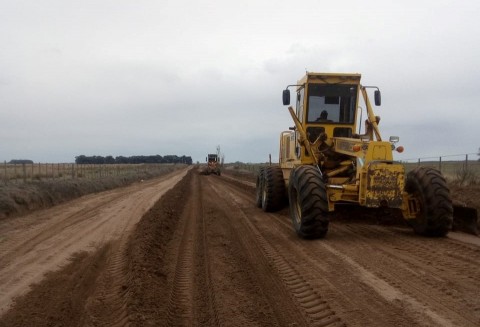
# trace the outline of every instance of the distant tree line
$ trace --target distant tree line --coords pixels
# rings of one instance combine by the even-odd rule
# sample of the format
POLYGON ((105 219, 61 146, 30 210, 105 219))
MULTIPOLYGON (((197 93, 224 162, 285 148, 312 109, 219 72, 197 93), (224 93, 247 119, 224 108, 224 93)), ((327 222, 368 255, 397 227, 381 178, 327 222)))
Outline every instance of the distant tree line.
POLYGON ((90 156, 80 155, 75 157, 75 163, 78 164, 128 164, 151 163, 182 163, 190 165, 192 164, 192 158, 189 156, 184 156, 170 155, 162 156, 158 155, 142 156, 132 156, 128 157, 122 156, 118 156, 114 158, 113 156, 90 156))
POLYGON ((32 160, 24 159, 13 159, 9 161, 9 164, 33 164, 33 161, 32 160))

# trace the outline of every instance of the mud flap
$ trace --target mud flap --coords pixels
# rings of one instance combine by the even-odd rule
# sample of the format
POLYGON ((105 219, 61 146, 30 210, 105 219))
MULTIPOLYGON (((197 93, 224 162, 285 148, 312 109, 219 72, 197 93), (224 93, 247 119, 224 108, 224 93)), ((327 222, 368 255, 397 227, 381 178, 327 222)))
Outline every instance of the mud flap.
POLYGON ((454 204, 453 207, 453 222, 452 231, 460 231, 471 234, 476 235, 480 235, 477 209, 460 205, 454 204))

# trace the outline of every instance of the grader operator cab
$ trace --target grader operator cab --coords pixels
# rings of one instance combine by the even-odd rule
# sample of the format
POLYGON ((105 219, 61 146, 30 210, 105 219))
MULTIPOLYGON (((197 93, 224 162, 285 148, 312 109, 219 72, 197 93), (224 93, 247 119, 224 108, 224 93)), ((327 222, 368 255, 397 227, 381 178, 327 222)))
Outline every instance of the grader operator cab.
POLYGON ((382 139, 378 125, 380 118, 374 114, 366 89, 374 89, 374 102, 378 107, 381 103, 380 89, 373 86, 360 85, 361 74, 308 73, 295 85, 289 85, 283 92, 283 105, 290 105, 290 87, 296 87, 295 101, 297 109, 288 108, 295 125, 280 135, 280 145, 279 166, 269 166, 262 168, 257 179, 256 204, 265 211, 274 211, 279 209, 288 201, 290 205, 290 215, 297 234, 305 238, 322 238, 327 233, 332 212, 342 205, 356 205, 371 208, 396 208, 401 210, 404 218, 418 234, 433 236, 445 236, 451 228, 453 219, 453 207, 446 181, 437 169, 420 167, 406 174, 403 165, 393 160, 393 151, 402 152, 404 147, 397 145, 399 137, 392 137, 387 141, 382 139), (364 110, 366 114, 364 132, 361 131, 364 110))

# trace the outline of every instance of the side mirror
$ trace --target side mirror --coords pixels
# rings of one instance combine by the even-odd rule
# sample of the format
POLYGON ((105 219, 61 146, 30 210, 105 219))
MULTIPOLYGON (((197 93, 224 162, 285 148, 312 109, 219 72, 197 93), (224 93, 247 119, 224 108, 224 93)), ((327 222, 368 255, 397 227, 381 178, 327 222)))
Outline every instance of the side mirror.
POLYGON ((374 93, 374 98, 375 104, 376 106, 380 106, 381 104, 381 95, 380 90, 375 90, 374 93))
POLYGON ((397 136, 390 136, 389 140, 391 143, 395 143, 399 142, 399 137, 397 136))
POLYGON ((282 95, 283 105, 289 105, 290 103, 290 90, 286 89, 284 89, 282 95))

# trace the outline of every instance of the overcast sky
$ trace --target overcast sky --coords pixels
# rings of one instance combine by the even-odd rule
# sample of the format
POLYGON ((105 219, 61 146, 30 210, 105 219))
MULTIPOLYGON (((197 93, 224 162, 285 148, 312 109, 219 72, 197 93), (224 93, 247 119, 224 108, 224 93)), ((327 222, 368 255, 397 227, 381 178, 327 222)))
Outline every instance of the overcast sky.
POLYGON ((166 154, 187 155, 200 162, 220 145, 226 161, 265 162, 270 154, 278 161, 279 133, 293 124, 287 110, 281 103, 281 93, 287 84, 294 84, 306 72, 350 72, 362 74, 362 84, 379 86, 382 92, 382 106, 374 108, 381 119, 380 128, 384 139, 396 134, 406 151, 395 159, 470 153, 477 153, 480 143, 480 0, 355 1, 211 0, 138 0, 134 1, 118 0, 0 0, 0 160, 29 159, 39 162, 73 162, 78 155, 121 156, 166 154))

